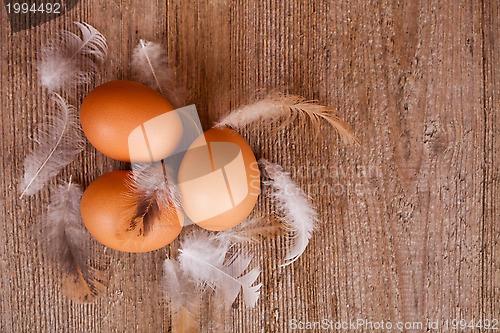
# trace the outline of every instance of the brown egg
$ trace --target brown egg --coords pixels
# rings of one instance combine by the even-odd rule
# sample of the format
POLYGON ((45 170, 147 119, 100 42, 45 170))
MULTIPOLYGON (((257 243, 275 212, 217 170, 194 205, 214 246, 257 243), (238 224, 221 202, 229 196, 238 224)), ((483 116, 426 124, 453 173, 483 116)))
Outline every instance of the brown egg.
POLYGON ((180 165, 178 176, 178 184, 183 209, 187 216, 196 224, 206 229, 215 231, 226 230, 242 222, 253 210, 260 192, 260 175, 259 168, 252 150, 244 138, 234 131, 226 128, 220 129, 213 128, 207 131, 194 141, 186 153, 180 165))
POLYGON ((102 153, 114 159, 127 162, 149 162, 158 161, 166 157, 173 152, 178 145, 182 137, 183 129, 181 120, 170 103, 158 93, 145 85, 130 81, 117 80, 106 83, 97 87, 86 96, 80 108, 80 118, 83 131, 92 145, 102 153))
POLYGON ((93 181, 85 191, 82 198, 80 208, 83 221, 88 230, 100 243, 113 249, 125 252, 147 252, 161 248, 175 240, 181 231, 184 219, 183 214, 172 207, 161 209, 149 209, 145 215, 136 218, 140 209, 129 184, 131 173, 127 171, 115 171, 106 174, 93 181))

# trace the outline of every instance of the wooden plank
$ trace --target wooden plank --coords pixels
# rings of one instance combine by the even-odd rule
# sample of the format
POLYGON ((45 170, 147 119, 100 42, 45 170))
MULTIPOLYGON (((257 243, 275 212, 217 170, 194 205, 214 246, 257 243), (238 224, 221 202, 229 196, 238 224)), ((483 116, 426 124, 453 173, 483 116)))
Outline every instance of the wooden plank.
POLYGON ((500 75, 498 69, 500 65, 500 56, 498 51, 500 35, 500 7, 487 1, 483 3, 482 13, 483 51, 484 91, 485 142, 484 149, 484 177, 483 218, 482 241, 483 247, 482 256, 482 286, 481 290, 482 294, 481 307, 484 318, 497 318, 500 306, 500 240, 499 205, 500 201, 499 186, 499 162, 498 151, 500 151, 500 143, 498 139, 500 132, 500 122, 498 118, 498 111, 500 107, 500 75))
MULTIPOLYGON (((303 257, 293 265, 279 269, 286 242, 283 236, 251 246, 262 269, 262 297, 255 309, 246 309, 239 299, 228 315, 218 308, 214 299, 205 296, 202 332, 291 332, 290 321, 344 321, 363 319, 397 322, 462 319, 500 319, 500 244, 498 167, 499 101, 499 6, 492 1, 327 1, 172 0, 147 2, 86 0, 65 16, 31 30, 12 34, 4 13, 0 33, 0 111, 0 136, 3 148, 0 208, 5 219, 0 226, 0 327, 2 332, 169 332, 171 311, 161 296, 161 261, 172 252, 169 248, 146 254, 125 254, 104 248, 95 241, 89 244, 96 265, 109 271, 111 278, 107 294, 95 303, 87 305, 74 304, 63 297, 58 287, 59 274, 44 260, 34 228, 44 220, 40 216, 49 201, 47 188, 33 198, 18 200, 17 189, 24 158, 33 144, 32 137, 36 127, 52 109, 36 78, 36 55, 42 44, 59 30, 70 27, 72 21, 87 21, 106 35, 110 50, 109 59, 96 83, 130 77, 129 63, 131 51, 141 37, 165 44, 182 78, 193 91, 205 129, 231 108, 252 100, 259 91, 286 91, 334 105, 355 130, 363 145, 358 148, 343 146, 326 126, 319 138, 304 121, 296 121, 294 128, 272 135, 259 127, 242 131, 258 156, 283 164, 318 207, 322 222, 303 257)), ((100 174, 127 166, 104 157, 89 145, 80 158, 63 173, 87 185, 100 174)), ((268 214, 271 209, 267 200, 260 200, 255 214, 268 214)), ((89 88, 79 90, 77 103, 89 88)))

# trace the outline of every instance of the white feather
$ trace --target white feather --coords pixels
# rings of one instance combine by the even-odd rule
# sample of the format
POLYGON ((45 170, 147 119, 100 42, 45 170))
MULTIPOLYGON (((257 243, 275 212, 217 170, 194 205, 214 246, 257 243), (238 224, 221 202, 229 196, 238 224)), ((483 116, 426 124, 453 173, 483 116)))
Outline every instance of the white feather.
POLYGON ((261 283, 253 286, 260 273, 260 269, 258 267, 251 269, 248 273, 243 274, 247 269, 252 259, 253 258, 243 251, 239 251, 235 253, 227 259, 229 247, 228 243, 220 243, 212 239, 208 233, 201 231, 196 231, 188 235, 182 242, 179 257, 181 267, 184 273, 189 274, 199 286, 209 286, 224 295, 226 305, 230 306, 242 290, 245 303, 248 307, 254 307, 260 294, 261 283))
POLYGON ((89 239, 89 235, 82 222, 80 211, 80 203, 82 195, 82 189, 71 181, 58 186, 51 191, 51 202, 48 207, 46 218, 41 228, 41 242, 44 247, 49 258, 59 266, 64 274, 63 289, 66 295, 78 301, 85 302, 90 301, 98 296, 104 289, 102 282, 104 278, 102 272, 95 269, 88 265, 89 256, 84 249, 85 244, 89 239))
POLYGON ((51 178, 55 176, 67 165, 72 162, 75 156, 82 151, 84 147, 84 143, 74 107, 67 104, 61 96, 54 94, 53 100, 57 105, 60 113, 50 118, 43 124, 39 127, 37 138, 38 147, 28 156, 24 159, 24 175, 20 185, 21 198, 25 195, 29 196, 38 192, 51 178))
POLYGON ((332 107, 327 106, 307 101, 303 98, 298 96, 290 95, 275 94, 252 104, 246 105, 229 113, 216 123, 214 127, 230 127, 240 129, 257 121, 264 126, 279 123, 279 129, 289 126, 297 116, 307 116, 314 126, 317 134, 320 134, 320 121, 324 120, 334 128, 345 143, 359 143, 347 124, 336 115, 332 107))
POLYGON ((283 220, 287 228, 293 235, 293 245, 287 252, 285 259, 286 262, 282 266, 288 265, 295 261, 302 255, 306 248, 312 235, 317 219, 317 214, 314 208, 310 204, 306 195, 301 188, 294 183, 289 174, 283 171, 282 167, 277 164, 273 164, 262 158, 259 162, 263 167, 264 172, 271 180, 263 182, 272 188, 272 197, 278 210, 283 214, 283 220))
POLYGON ((163 266, 163 286, 165 297, 171 302, 172 320, 172 333, 185 333, 198 332, 200 324, 199 320, 200 310, 200 293, 195 283, 181 270, 179 262, 171 259, 165 259, 163 266))
POLYGON ((65 31, 59 35, 56 39, 49 41, 42 49, 41 54, 41 58, 38 62, 38 67, 41 84, 51 91, 59 91, 68 85, 75 84, 83 84, 90 83, 98 68, 98 64, 102 63, 106 59, 107 53, 107 45, 105 37, 96 29, 87 23, 74 22, 81 31, 81 37, 69 31, 65 31))
POLYGON ((169 66, 167 52, 160 44, 148 41, 141 40, 132 53, 131 68, 134 78, 139 81, 158 91, 172 103, 176 107, 186 106, 187 101, 187 90, 180 85, 178 80, 175 75, 175 71, 169 66))

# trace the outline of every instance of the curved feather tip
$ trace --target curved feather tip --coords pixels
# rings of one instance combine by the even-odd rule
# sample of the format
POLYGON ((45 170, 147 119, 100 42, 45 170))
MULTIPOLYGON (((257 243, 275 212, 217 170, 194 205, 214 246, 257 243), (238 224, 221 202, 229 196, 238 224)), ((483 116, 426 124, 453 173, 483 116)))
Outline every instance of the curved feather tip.
POLYGON ((39 128, 36 141, 38 145, 24 161, 24 174, 20 184, 21 199, 24 195, 29 196, 35 194, 44 187, 49 180, 59 174, 62 169, 73 161, 74 157, 84 149, 84 140, 78 123, 78 119, 75 113, 75 108, 67 103, 60 95, 53 93, 53 100, 59 109, 57 114, 49 118, 39 128))
POLYGON ((98 72, 98 65, 104 62, 107 56, 108 49, 105 37, 96 29, 87 23, 73 22, 80 30, 81 36, 69 31, 62 32, 57 38, 46 43, 41 52, 41 57, 38 61, 37 65, 39 73, 39 77, 42 85, 52 92, 68 88, 67 86, 75 84, 77 85, 90 83, 93 77, 98 72))
POLYGON ((278 94, 274 94, 266 98, 257 101, 234 110, 219 120, 214 127, 230 127, 238 129, 242 128, 247 125, 257 122, 263 126, 267 126, 273 124, 278 124, 278 130, 291 125, 297 116, 305 116, 313 125, 317 135, 321 134, 321 121, 325 121, 337 132, 344 143, 351 143, 360 144, 359 140, 356 138, 347 123, 340 119, 332 107, 315 103, 311 101, 307 101, 303 98, 299 96, 278 94))
POLYGON ((187 105, 189 91, 179 83, 180 81, 176 74, 175 69, 170 66, 168 61, 167 50, 159 44, 150 41, 146 41, 141 39, 132 54, 132 59, 130 64, 133 77, 140 82, 158 91, 177 108, 187 105))
POLYGON ((293 245, 287 252, 283 266, 289 265, 298 259, 303 253, 308 245, 317 221, 317 213, 310 203, 307 196, 297 184, 293 181, 288 173, 284 172, 280 165, 271 163, 265 159, 261 159, 259 163, 263 168, 264 174, 271 179, 263 183, 267 185, 271 188, 271 197, 274 201, 277 210, 282 214, 286 229, 292 234, 293 245))

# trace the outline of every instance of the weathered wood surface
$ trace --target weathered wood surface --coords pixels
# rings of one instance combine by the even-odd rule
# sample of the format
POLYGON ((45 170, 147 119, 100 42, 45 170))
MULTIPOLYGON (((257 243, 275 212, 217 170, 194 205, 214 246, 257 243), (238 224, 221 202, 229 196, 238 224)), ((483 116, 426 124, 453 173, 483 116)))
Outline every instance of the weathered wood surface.
MULTIPOLYGON (((257 89, 287 91, 334 105, 351 125, 362 142, 362 147, 344 147, 328 129, 317 139, 306 124, 298 121, 293 129, 272 135, 259 130, 243 132, 258 155, 283 164, 310 195, 319 210, 322 222, 304 256, 292 266, 278 269, 285 242, 281 237, 254 245, 262 271, 262 297, 255 309, 249 310, 239 301, 227 317, 208 308, 203 315, 202 332, 290 332, 290 321, 349 320, 364 319, 395 322, 458 319, 500 319, 499 139, 500 74, 500 9, 498 1, 426 0, 404 1, 295 1, 199 0, 131 1, 86 0, 63 17, 33 29, 12 34, 3 7, 1 11, 0 108, 2 154, 0 248, 1 269, 0 324, 2 332, 169 332, 170 325, 169 307, 160 296, 161 265, 168 248, 146 254, 127 254, 111 251, 94 242, 91 247, 97 266, 110 270, 112 277, 107 294, 93 305, 72 304, 59 292, 57 271, 46 263, 33 230, 49 200, 48 189, 29 199, 18 200, 17 188, 25 155, 33 145, 32 136, 37 125, 49 112, 47 96, 37 81, 35 55, 46 40, 75 20, 91 23, 108 38, 110 57, 97 83, 119 78, 128 78, 131 50, 141 38, 164 43, 199 99, 198 108, 205 128, 231 108, 250 100, 257 89)), ((102 156, 89 145, 79 160, 65 171, 62 178, 72 175, 85 185, 101 174, 123 166, 102 156)), ((257 214, 268 213, 270 208, 264 200, 258 204, 257 214)), ((80 98, 89 90, 80 89, 80 98)))

